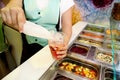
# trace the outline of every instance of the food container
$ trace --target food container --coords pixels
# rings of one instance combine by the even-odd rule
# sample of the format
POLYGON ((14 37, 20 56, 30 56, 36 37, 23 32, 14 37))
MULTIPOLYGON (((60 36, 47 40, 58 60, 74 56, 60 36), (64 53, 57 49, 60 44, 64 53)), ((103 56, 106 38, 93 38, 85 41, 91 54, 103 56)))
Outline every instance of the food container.
POLYGON ((84 44, 97 47, 102 47, 103 45, 103 41, 94 40, 94 39, 81 36, 80 36, 74 41, 80 43, 80 44, 84 44))
POLYGON ((99 26, 95 25, 88 24, 85 28, 84 30, 87 30, 95 32, 104 33, 104 27, 99 26))
POLYGON ((119 43, 120 41, 120 39, 115 39, 111 39, 111 36, 110 35, 106 35, 105 38, 105 40, 103 41, 107 42, 111 42, 111 40, 115 41, 113 42, 115 43, 119 43))
POLYGON ((81 60, 78 60, 70 58, 65 58, 59 62, 57 66, 58 68, 59 69, 67 73, 75 75, 83 79, 79 79, 82 80, 86 79, 89 80, 99 80, 100 74, 100 66, 97 65, 90 62, 85 61, 81 60))
POLYGON ((90 46, 81 45, 81 44, 74 43, 69 47, 68 52, 71 56, 82 58, 80 57, 82 56, 83 57, 87 57, 90 47, 90 46))
POLYGON ((54 75, 53 74, 52 78, 49 79, 52 80, 87 80, 89 79, 84 79, 80 77, 73 74, 68 73, 65 71, 58 69, 54 75))
POLYGON ((92 32, 83 30, 80 34, 82 36, 83 36, 97 40, 103 40, 104 38, 104 34, 96 32, 92 32))
MULTIPOLYGON (((111 41, 110 29, 108 27, 105 31, 106 38, 105 39, 107 42, 108 40, 111 41)), ((113 41, 116 42, 120 42, 120 38, 118 37, 112 36, 113 41)), ((119 35, 119 31, 118 33, 116 30, 111 30, 114 34, 119 35)))
POLYGON ((120 80, 120 72, 115 71, 114 73, 113 69, 105 67, 103 70, 104 71, 103 74, 103 79, 101 80, 114 80, 115 77, 117 79, 115 80, 120 80), (115 76, 114 74, 115 72, 115 76))
MULTIPOLYGON (((104 48, 108 50, 111 50, 112 49, 112 45, 111 42, 107 41, 109 42, 105 41, 104 44, 104 48)), ((113 49, 115 50, 113 51, 118 51, 119 53, 120 49, 120 43, 114 43, 113 49)))
POLYGON ((50 80, 75 80, 68 77, 61 74, 57 73, 53 79, 50 80))
POLYGON ((103 64, 108 66, 112 66, 113 65, 113 61, 115 65, 116 64, 117 66, 118 61, 118 57, 116 53, 114 55, 114 61, 113 60, 112 62, 113 57, 111 51, 108 51, 103 49, 99 49, 97 48, 95 52, 95 56, 94 57, 95 61, 100 62, 98 63, 103 64))

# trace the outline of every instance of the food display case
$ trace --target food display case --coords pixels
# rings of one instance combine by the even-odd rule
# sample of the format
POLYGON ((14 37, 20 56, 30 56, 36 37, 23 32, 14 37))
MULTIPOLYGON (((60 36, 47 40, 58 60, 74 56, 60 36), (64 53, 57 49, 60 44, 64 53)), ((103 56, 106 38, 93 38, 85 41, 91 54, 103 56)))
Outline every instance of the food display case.
MULTIPOLYGON (((114 80, 113 77, 114 77, 113 72, 113 64, 114 62, 115 66, 118 66, 120 60, 119 59, 120 54, 115 53, 113 57, 112 53, 111 50, 112 50, 110 45, 111 45, 110 39, 110 35, 105 32, 107 32, 107 28, 100 26, 95 25, 93 24, 89 24, 89 22, 86 26, 78 35, 73 41, 70 45, 67 52, 68 54, 66 57, 58 61, 55 61, 53 64, 39 80, 114 80), (46 77, 49 76, 48 78, 46 77), (114 56, 114 60, 113 58, 114 56), (52 71, 52 75, 51 73, 52 71)), ((120 80, 120 72, 116 70, 117 71, 116 73, 117 77, 116 80, 120 80)), ((118 51, 119 51, 119 47, 116 47, 118 51)))

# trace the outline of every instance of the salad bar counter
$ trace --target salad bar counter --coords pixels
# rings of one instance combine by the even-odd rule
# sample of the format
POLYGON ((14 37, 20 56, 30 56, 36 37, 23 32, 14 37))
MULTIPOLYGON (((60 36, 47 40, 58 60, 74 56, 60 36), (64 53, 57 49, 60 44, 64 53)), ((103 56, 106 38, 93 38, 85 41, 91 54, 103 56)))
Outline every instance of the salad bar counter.
MULTIPOLYGON (((113 65, 118 66, 120 60, 119 59, 120 53, 119 55, 120 48, 118 47, 116 47, 116 53, 112 54, 111 48, 111 44, 110 31, 108 28, 103 27, 91 24, 87 24, 86 26, 79 34, 70 45, 67 52, 68 53, 67 57, 64 58, 58 61, 55 61, 51 66, 44 74, 39 80, 114 80, 114 77, 116 77, 116 80, 120 80, 120 72, 116 70, 114 70, 113 65)), ((116 45, 118 45, 117 43, 116 45)))

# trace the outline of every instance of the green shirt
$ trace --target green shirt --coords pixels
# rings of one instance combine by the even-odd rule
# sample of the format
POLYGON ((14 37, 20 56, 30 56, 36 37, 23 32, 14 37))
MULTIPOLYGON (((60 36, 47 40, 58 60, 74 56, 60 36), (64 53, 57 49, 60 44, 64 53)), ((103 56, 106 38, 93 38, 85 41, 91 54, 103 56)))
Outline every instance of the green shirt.
MULTIPOLYGON (((35 23, 42 26, 50 31, 51 30, 52 30, 56 31, 56 27, 55 27, 58 22, 59 14, 59 6, 60 0, 48 0, 48 2, 47 6, 43 8, 39 8, 38 5, 40 3, 37 3, 37 0, 24 0, 24 7, 27 20, 35 23)), ((29 44, 36 43, 37 43, 43 46, 46 46, 48 43, 46 39, 39 38, 31 36, 26 35, 26 38, 29 44)))

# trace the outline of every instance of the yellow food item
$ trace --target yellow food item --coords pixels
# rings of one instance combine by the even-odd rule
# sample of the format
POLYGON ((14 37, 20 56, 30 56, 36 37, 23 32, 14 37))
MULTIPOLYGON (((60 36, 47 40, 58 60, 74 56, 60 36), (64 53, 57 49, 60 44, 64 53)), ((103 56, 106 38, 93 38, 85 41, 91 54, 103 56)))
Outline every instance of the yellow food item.
POLYGON ((82 20, 80 12, 76 5, 74 7, 73 5, 72 12, 72 25, 73 25, 79 21, 81 21, 82 20))
POLYGON ((110 30, 108 28, 106 31, 107 36, 108 35, 110 35, 110 30))
POLYGON ((75 74, 79 75, 92 79, 94 79, 97 75, 96 71, 95 71, 84 66, 82 66, 69 62, 62 62, 59 67, 60 69, 64 70, 75 73, 75 74), (67 65, 66 66, 66 64, 67 64, 67 65))
POLYGON ((107 35, 110 35, 112 31, 112 34, 117 35, 117 36, 120 35, 120 31, 118 30, 111 30, 110 32, 110 29, 107 29, 106 32, 107 35))

